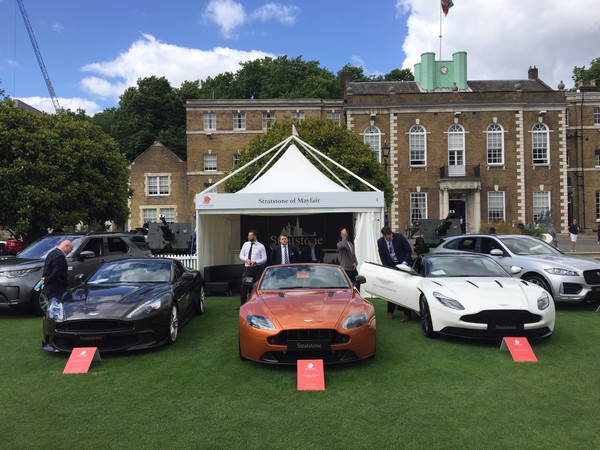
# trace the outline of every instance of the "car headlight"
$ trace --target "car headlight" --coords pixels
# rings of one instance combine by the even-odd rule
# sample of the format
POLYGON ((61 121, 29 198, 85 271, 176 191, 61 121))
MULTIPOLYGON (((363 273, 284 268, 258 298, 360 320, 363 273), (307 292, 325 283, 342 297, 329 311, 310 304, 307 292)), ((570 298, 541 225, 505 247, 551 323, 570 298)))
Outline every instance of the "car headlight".
POLYGON ((433 296, 443 305, 449 308, 457 310, 463 310, 465 309, 463 305, 459 302, 456 300, 446 296, 438 292, 433 292, 433 296))
POLYGON ((275 329, 273 322, 269 318, 259 315, 251 315, 246 316, 246 320, 248 324, 254 328, 264 330, 271 330, 275 329))
POLYGON ((4 276, 8 278, 14 278, 23 277, 28 275, 39 269, 40 268, 32 268, 28 269, 12 270, 0 272, 0 276, 4 276))
POLYGON ((547 309, 550 304, 551 299, 549 294, 545 291, 540 295, 540 296, 537 301, 538 308, 541 310, 547 309))
POLYGON ((147 301, 136 308, 127 315, 126 318, 130 319, 136 316, 148 315, 158 310, 165 304, 170 300, 170 296, 167 295, 160 298, 157 298, 147 301))
POLYGON ((366 324, 368 321, 368 315, 363 312, 351 315, 345 319, 342 325, 343 329, 351 329, 359 327, 366 324))
POLYGON ((64 312, 63 303, 56 300, 57 299, 53 299, 47 309, 47 317, 52 320, 57 321, 64 321, 64 312))
POLYGON ((543 270, 546 270, 544 271, 552 275, 575 276, 580 275, 575 271, 566 269, 558 268, 548 268, 543 270))

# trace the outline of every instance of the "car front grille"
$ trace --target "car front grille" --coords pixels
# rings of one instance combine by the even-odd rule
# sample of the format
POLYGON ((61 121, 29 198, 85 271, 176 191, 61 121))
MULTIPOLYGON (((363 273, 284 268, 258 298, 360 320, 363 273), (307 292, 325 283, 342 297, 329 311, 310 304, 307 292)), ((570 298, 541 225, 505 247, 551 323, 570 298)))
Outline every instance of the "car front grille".
POLYGON ((297 341, 310 341, 327 340, 332 344, 339 344, 349 342, 349 336, 339 333, 335 330, 329 329, 299 329, 297 330, 285 330, 274 336, 269 337, 267 340, 269 344, 278 345, 288 345, 288 340, 297 341))
POLYGON ((57 331, 64 332, 76 332, 80 333, 93 332, 104 332, 125 331, 129 331, 134 329, 133 323, 117 320, 75 320, 62 323, 58 323, 55 327, 57 331))
POLYGON ((517 324, 536 323, 541 320, 541 316, 524 310, 485 310, 476 314, 466 315, 461 317, 461 321, 474 323, 487 324, 491 324, 489 323, 510 325, 517 324))
POLYGON ((591 285, 596 285, 600 284, 600 270, 587 270, 589 271, 584 271, 583 275, 586 282, 587 283, 591 285))

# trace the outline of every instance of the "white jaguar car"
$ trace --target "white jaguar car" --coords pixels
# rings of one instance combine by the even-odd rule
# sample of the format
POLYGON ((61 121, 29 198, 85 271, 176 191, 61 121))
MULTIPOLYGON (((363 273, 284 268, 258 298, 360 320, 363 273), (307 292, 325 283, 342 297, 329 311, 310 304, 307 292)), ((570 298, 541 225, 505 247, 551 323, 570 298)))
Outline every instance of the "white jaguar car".
MULTIPOLYGON (((412 267, 399 265, 398 270, 367 262, 360 267, 360 272, 367 280, 363 287, 363 291, 419 313, 421 330, 425 336, 430 337, 440 334, 471 338, 498 339, 507 336, 534 338, 548 337, 553 334, 555 322, 555 309, 553 300, 546 290, 535 284, 513 277, 492 258, 484 255, 457 252, 428 254, 417 259, 412 267)), ((516 275, 522 268, 512 266, 511 272, 516 275)))

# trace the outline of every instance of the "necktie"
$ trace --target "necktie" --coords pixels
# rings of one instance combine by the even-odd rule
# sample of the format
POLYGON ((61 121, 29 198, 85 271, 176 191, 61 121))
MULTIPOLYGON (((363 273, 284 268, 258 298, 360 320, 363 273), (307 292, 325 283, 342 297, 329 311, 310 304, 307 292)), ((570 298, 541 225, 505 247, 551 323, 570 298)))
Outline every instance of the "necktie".
POLYGON ((288 264, 289 262, 288 252, 287 249, 287 245, 284 246, 284 252, 283 250, 284 255, 283 262, 284 264, 288 264))
POLYGON ((247 259, 251 260, 252 255, 253 243, 254 242, 252 242, 249 250, 247 259))

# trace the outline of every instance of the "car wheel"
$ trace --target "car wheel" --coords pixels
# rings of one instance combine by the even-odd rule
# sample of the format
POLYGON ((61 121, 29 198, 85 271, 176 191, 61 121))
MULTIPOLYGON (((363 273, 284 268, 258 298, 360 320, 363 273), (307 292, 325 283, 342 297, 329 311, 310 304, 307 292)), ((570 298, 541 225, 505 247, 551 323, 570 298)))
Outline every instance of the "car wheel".
POLYGON ((31 302, 30 307, 31 305, 31 311, 34 315, 39 316, 43 316, 48 308, 48 298, 39 291, 34 291, 31 302))
POLYGON ((200 296, 199 301, 197 307, 197 314, 200 315, 204 314, 205 310, 205 293, 204 286, 202 286, 200 290, 200 296))
POLYGON ((419 313, 420 317, 420 324, 421 330, 423 335, 429 338, 434 338, 436 333, 433 330, 431 315, 428 303, 425 297, 421 297, 420 302, 420 309, 419 313))
POLYGON ((179 323, 177 306, 173 303, 171 310, 168 327, 168 335, 169 341, 168 339, 169 344, 175 342, 177 338, 179 329, 179 323))
POLYGON ((543 277, 537 274, 529 274, 525 276, 522 279, 532 284, 538 285, 544 289, 552 295, 552 292, 550 287, 546 281, 543 277))

